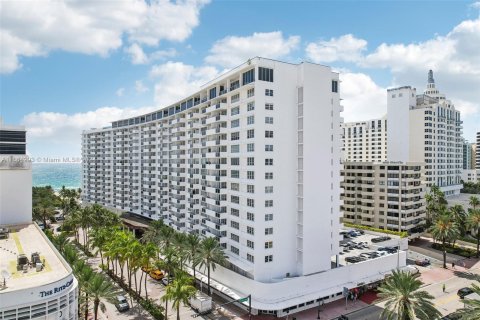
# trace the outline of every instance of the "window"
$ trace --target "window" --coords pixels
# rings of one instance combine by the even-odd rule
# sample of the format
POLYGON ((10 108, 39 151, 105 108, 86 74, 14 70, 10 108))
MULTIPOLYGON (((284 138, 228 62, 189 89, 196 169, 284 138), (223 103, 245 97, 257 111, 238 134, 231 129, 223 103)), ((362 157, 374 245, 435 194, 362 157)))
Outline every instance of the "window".
POLYGON ((273 110, 274 108, 272 103, 266 103, 265 105, 265 109, 268 110, 273 110))
POLYGON ((254 221, 254 213, 247 212, 247 220, 254 221))
POLYGON ((232 95, 231 99, 231 103, 234 103, 239 101, 239 95, 238 93, 234 95, 232 95))
POLYGON ((231 190, 235 191, 239 191, 239 183, 231 183, 231 190))
POLYGON ((269 235, 273 234, 273 228, 271 227, 269 228, 265 228, 265 235, 269 235))
POLYGON ((273 261, 273 255, 269 255, 265 256, 265 263, 268 263, 273 261))
POLYGON ((255 190, 254 185, 247 185, 247 193, 252 193, 256 192, 253 190, 255 190))
POLYGON ((334 80, 332 80, 332 92, 333 92, 337 93, 338 91, 338 81, 334 80))
POLYGON ((231 110, 231 114, 232 116, 237 115, 240 113, 240 108, 238 107, 233 108, 231 110))
POLYGON ((242 84, 245 85, 247 84, 255 81, 255 69, 252 69, 242 74, 242 84))
POLYGON ((265 95, 268 96, 273 96, 273 90, 269 89, 265 89, 265 95))
POLYGON ((254 116, 252 115, 250 116, 248 116, 247 119, 247 125, 251 125, 254 124, 254 116))
POLYGON ((216 88, 212 88, 211 90, 210 88, 209 95, 209 99, 212 99, 216 97, 216 88))
POLYGON ((239 228, 239 223, 235 221, 231 221, 231 227, 238 230, 239 228))
POLYGON ((273 186, 265 186, 265 193, 273 193, 273 186))
POLYGON ((252 248, 250 249, 254 249, 254 242, 250 240, 247 240, 247 247, 252 248))
POLYGON ((265 145, 265 151, 269 152, 273 152, 273 145, 265 145))
POLYGON ((248 261, 253 263, 254 261, 254 256, 252 255, 247 253, 247 259, 248 261))
POLYGON ((254 96, 254 88, 250 88, 252 89, 248 89, 247 94, 247 98, 249 98, 253 96, 254 96))
POLYGON ((247 179, 251 179, 250 180, 254 179, 254 171, 247 171, 247 179))
POLYGON ((258 74, 258 79, 262 81, 274 82, 273 81, 273 69, 259 67, 258 74))
POLYGON ((240 146, 238 145, 232 145, 231 148, 231 153, 239 153, 240 151, 240 146))
POLYGON ((239 242, 239 236, 235 234, 231 233, 231 239, 234 241, 239 242))
POLYGON ((234 128, 239 127, 240 121, 241 120, 237 119, 232 121, 231 122, 231 128, 234 128))
POLYGON ((238 196, 236 196, 232 195, 231 198, 231 202, 235 204, 239 204, 240 201, 238 196))
POLYGON ((247 233, 251 235, 254 235, 254 228, 249 226, 247 226, 247 233))
POLYGON ((231 208, 231 215, 238 217, 239 217, 239 210, 234 208, 231 208))
POLYGON ((268 249, 273 248, 273 243, 272 241, 268 241, 266 242, 265 243, 265 249, 268 249))
POLYGON ((265 159, 265 165, 268 166, 272 166, 273 164, 273 159, 265 159))
POLYGON ((256 206, 254 204, 254 199, 247 199, 247 206, 252 207, 256 206))
POLYGON ((253 143, 249 143, 248 145, 247 143, 247 152, 254 152, 254 145, 253 143))
POLYGON ((265 200, 265 207, 273 207, 273 200, 265 200))
POLYGON ((273 138, 273 131, 265 131, 265 138, 273 138))
POLYGON ((239 170, 231 170, 231 177, 234 178, 239 178, 239 170))
POLYGON ((254 129, 250 129, 248 130, 247 131, 247 139, 254 138, 254 129))
POLYGON ((253 102, 249 102, 247 105, 247 111, 253 111, 255 108, 255 103, 253 102))
POLYGON ((231 139, 232 141, 239 140, 240 138, 240 132, 232 132, 231 135, 231 139))
POLYGON ((265 117, 265 123, 268 124, 273 124, 273 117, 265 117))
POLYGON ((273 179, 273 173, 271 172, 266 172, 265 174, 265 178, 266 180, 270 180, 273 179))
POLYGON ((254 164, 254 159, 256 158, 252 157, 247 157, 247 165, 249 166, 253 166, 254 164))
POLYGON ((231 164, 232 166, 236 166, 240 165, 240 158, 231 158, 231 164))
POLYGON ((233 246, 231 246, 231 252, 232 252, 237 255, 239 254, 239 249, 233 246))
POLYGON ((265 221, 272 221, 273 219, 273 214, 265 214, 265 221))

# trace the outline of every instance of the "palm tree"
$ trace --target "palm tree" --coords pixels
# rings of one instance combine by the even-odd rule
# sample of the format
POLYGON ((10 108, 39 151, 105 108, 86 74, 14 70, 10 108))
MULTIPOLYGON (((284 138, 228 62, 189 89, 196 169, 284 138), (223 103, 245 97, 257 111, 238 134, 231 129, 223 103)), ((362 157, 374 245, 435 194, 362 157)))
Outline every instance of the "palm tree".
POLYGON ((446 268, 446 243, 454 240, 458 238, 459 234, 458 227, 452 217, 448 213, 448 211, 444 211, 439 215, 438 215, 432 227, 431 226, 431 231, 432 235, 435 240, 441 241, 442 245, 443 255, 443 268, 446 268))
MULTIPOLYGON (((465 236, 466 230, 466 214, 464 209, 462 205, 457 204, 451 207, 450 210, 452 217, 457 226, 459 230, 460 236, 465 236)), ((455 246, 456 239, 454 239, 453 242, 453 246, 455 246)))
POLYGON ((93 299, 94 305, 94 319, 97 320, 99 306, 104 312, 106 306, 102 303, 100 299, 113 300, 116 294, 116 290, 108 280, 104 276, 99 274, 95 274, 88 282, 86 287, 86 291, 87 291, 91 299, 93 299))
POLYGON ((199 263, 198 258, 200 251, 201 243, 201 239, 198 234, 189 234, 186 240, 187 258, 187 259, 190 263, 193 269, 193 275, 194 281, 196 278, 196 267, 199 263))
MULTIPOLYGON (((177 315, 177 320, 180 320, 180 312, 179 314, 180 303, 186 305, 191 297, 195 295, 196 291, 195 287, 192 284, 192 280, 189 276, 184 273, 178 273, 174 281, 167 286, 165 295, 162 298, 163 302, 172 301, 172 306, 176 309, 177 315)), ((165 310, 165 316, 167 319, 167 310, 165 310)))
POLYGON ((470 213, 467 218, 467 224, 469 228, 475 230, 476 232, 477 247, 476 254, 477 259, 479 257, 480 237, 480 209, 475 209, 470 211, 470 213))
POLYGON ((416 277, 407 272, 399 271, 393 271, 392 276, 387 279, 382 286, 379 287, 379 297, 386 299, 385 309, 383 311, 381 317, 386 317, 387 320, 413 320, 417 318, 421 320, 431 320, 441 318, 441 313, 436 309, 431 300, 435 298, 426 291, 417 291, 423 283, 415 278, 416 277))
POLYGON ((470 196, 469 200, 469 204, 472 208, 473 210, 477 209, 475 208, 480 205, 480 201, 478 197, 476 196, 470 196))
POLYGON ((58 235, 53 237, 52 241, 56 247, 59 251, 59 252, 63 253, 64 251, 65 246, 70 243, 69 237, 67 233, 63 232, 58 235))
MULTIPOLYGON (((459 313, 462 317, 460 318, 463 320, 475 320, 480 319, 480 300, 476 299, 465 299, 463 300, 465 307, 459 311, 459 313)), ((472 288, 474 292, 478 295, 480 295, 480 288, 477 284, 472 284, 472 288)))
POLYGON ((47 229, 47 220, 50 220, 55 214, 53 207, 47 204, 41 204, 33 208, 33 217, 36 219, 42 220, 45 229, 47 229))
POLYGON ((227 261, 227 258, 224 253, 222 248, 219 243, 217 239, 210 237, 202 240, 201 245, 200 251, 198 259, 200 269, 201 268, 207 268, 208 294, 211 295, 210 281, 210 277, 211 269, 214 271, 216 267, 216 264, 224 265, 227 261))

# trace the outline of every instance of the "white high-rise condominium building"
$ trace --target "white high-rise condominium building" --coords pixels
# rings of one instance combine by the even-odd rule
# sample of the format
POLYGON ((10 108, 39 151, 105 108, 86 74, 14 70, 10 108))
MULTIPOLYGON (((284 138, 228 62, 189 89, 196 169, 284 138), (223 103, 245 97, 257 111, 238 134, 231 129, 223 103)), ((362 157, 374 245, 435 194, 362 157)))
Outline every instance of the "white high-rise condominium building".
POLYGON ((480 169, 480 130, 476 135, 476 141, 475 150, 476 156, 475 167, 476 169, 480 169))
MULTIPOLYGON (((108 128, 87 130, 83 134, 83 202, 99 204, 152 219, 163 219, 165 223, 182 232, 198 233, 206 237, 216 237, 225 249, 229 262, 228 268, 218 267, 212 275, 214 282, 227 286, 230 295, 240 297, 252 294, 252 308, 263 313, 281 314, 311 307, 321 299, 340 299, 343 286, 354 287, 357 281, 375 281, 392 267, 388 262, 377 262, 378 268, 356 265, 338 268, 339 240, 341 117, 338 75, 328 67, 309 63, 292 64, 261 58, 254 58, 204 85, 201 90, 172 105, 155 112, 132 118, 116 121, 108 128)), ((397 265, 397 258, 387 258, 383 260, 397 265)), ((404 266, 404 251, 400 260, 404 266)))
POLYGON ((462 123, 459 112, 450 101, 436 89, 432 71, 429 70, 427 87, 423 94, 417 95, 416 89, 409 86, 391 89, 388 90, 387 107, 387 114, 388 126, 387 133, 388 161, 408 161, 425 163, 425 178, 427 186, 437 185, 447 196, 459 194, 461 187, 461 176, 463 164, 463 150, 462 123))
POLYGON ((471 143, 468 142, 468 140, 464 140, 463 143, 463 169, 465 170, 469 170, 474 169, 475 166, 472 166, 471 160, 472 158, 473 147, 471 143))
POLYGON ((351 122, 342 124, 342 136, 343 140, 342 159, 346 161, 371 162, 382 162, 387 160, 387 126, 386 115, 384 117, 367 121, 351 122))

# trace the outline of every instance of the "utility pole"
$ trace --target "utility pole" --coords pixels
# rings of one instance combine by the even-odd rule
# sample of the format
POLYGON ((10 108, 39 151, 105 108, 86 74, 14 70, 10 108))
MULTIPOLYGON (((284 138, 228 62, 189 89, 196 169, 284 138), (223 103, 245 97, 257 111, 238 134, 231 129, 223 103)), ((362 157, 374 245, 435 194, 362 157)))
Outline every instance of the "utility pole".
POLYGON ((252 298, 250 293, 248 297, 249 301, 249 307, 248 305, 249 316, 249 320, 251 320, 252 316, 251 311, 251 302, 252 298))

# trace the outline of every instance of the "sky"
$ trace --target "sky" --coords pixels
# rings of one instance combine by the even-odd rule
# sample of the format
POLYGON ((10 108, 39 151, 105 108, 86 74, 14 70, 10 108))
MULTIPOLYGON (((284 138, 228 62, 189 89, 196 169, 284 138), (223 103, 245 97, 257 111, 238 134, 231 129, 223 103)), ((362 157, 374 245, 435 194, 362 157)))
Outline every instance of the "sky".
POLYGON ((480 130, 480 1, 285 1, 133 0, 111 1, 58 0, 16 1, 0 0, 0 115, 7 124, 23 124, 28 130, 28 152, 33 158, 79 157, 81 153, 81 132, 85 129, 108 126, 112 121, 160 109, 192 93, 209 80, 252 57, 261 56, 295 63, 309 61, 331 66, 341 74, 340 94, 343 99, 345 121, 365 120, 383 116, 386 111, 386 88, 411 84, 421 93, 425 88, 428 70, 433 69, 437 87, 462 113, 465 138, 474 142, 475 132, 480 130))

